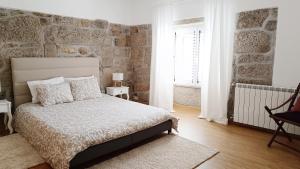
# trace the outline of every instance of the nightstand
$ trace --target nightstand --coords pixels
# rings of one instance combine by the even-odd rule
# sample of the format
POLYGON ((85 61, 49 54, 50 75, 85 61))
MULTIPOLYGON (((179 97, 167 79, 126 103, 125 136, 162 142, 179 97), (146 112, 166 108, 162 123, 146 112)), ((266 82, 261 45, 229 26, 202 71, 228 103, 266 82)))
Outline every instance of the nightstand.
POLYGON ((127 98, 128 101, 129 99, 129 87, 123 86, 119 87, 106 87, 106 92, 108 95, 115 96, 120 95, 121 99, 122 97, 123 96, 121 95, 126 94, 127 98))
POLYGON ((11 102, 10 102, 6 100, 0 100, 0 114, 3 113, 5 114, 4 119, 4 123, 7 129, 8 128, 10 132, 11 135, 13 133, 13 129, 11 125, 12 121, 11 106, 11 102), (8 120, 7 118, 8 116, 8 120))

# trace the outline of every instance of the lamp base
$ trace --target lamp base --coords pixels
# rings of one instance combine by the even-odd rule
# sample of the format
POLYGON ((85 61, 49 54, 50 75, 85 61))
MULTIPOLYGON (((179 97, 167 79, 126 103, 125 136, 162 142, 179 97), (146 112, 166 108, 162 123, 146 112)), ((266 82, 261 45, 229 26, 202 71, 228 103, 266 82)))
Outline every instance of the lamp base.
POLYGON ((122 85, 122 81, 114 81, 114 87, 121 87, 122 85))

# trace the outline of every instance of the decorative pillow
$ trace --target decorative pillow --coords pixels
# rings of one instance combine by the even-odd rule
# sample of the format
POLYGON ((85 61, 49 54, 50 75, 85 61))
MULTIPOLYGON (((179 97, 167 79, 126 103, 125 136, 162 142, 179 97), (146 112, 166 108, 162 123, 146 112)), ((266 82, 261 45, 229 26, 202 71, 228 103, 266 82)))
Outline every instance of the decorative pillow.
POLYGON ((293 112, 300 112, 300 97, 299 97, 296 102, 292 109, 293 112))
POLYGON ((102 96, 97 79, 95 78, 90 78, 92 79, 87 79, 70 81, 71 90, 73 95, 74 99, 78 101, 90 99, 94 99, 102 96))
POLYGON ((64 78, 62 77, 57 77, 53 78, 46 80, 29 81, 27 81, 28 87, 29 87, 32 98, 32 103, 39 103, 39 101, 37 97, 37 93, 36 89, 39 85, 56 84, 62 83, 64 82, 64 78))
POLYGON ((41 104, 41 105, 46 106, 63 103, 70 102, 74 101, 71 91, 69 83, 62 83, 58 84, 46 85, 41 85, 36 88, 37 92, 37 96, 41 104))

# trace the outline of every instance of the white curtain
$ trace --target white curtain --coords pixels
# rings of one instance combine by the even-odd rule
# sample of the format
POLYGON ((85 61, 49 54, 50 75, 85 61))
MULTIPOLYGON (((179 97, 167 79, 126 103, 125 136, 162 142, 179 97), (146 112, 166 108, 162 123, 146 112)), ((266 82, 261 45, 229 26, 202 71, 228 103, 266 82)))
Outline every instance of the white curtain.
POLYGON ((205 0, 204 8, 205 10, 205 19, 204 55, 201 61, 202 73, 201 96, 201 111, 200 118, 205 118, 210 121, 213 121, 224 124, 227 124, 227 104, 228 100, 231 81, 232 68, 234 27, 234 23, 235 19, 233 3, 229 0, 205 0))
POLYGON ((173 8, 171 4, 165 3, 166 4, 161 4, 155 7, 153 15, 152 30, 152 53, 151 64, 150 87, 150 105, 166 109, 166 110, 171 111, 173 110, 173 54, 174 50, 173 49, 174 45, 173 30, 173 8))

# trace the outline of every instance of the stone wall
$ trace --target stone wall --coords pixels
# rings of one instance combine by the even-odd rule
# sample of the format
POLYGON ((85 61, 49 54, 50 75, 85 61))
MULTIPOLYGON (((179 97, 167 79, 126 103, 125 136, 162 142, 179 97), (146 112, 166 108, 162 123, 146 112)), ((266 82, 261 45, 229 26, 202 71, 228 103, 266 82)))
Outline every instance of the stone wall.
POLYGON ((103 20, 91 20, 67 17, 17 10, 6 9, 0 8, 0 77, 2 84, 2 88, 5 92, 6 98, 12 101, 12 85, 10 63, 10 58, 17 57, 97 57, 100 61, 100 69, 101 88, 103 91, 106 86, 112 85, 111 77, 113 72, 124 72, 125 83, 133 88, 137 94, 141 98, 143 102, 148 102, 148 98, 151 50, 151 25, 129 26, 116 24, 103 20))
POLYGON ((151 58, 152 46, 151 48, 152 42, 152 34, 151 25, 140 25, 138 26, 132 26, 130 29, 130 34, 131 32, 129 43, 131 47, 131 58, 133 65, 133 85, 134 95, 138 97, 140 103, 141 102, 147 104, 149 103, 149 99, 150 77, 150 72, 151 58))
POLYGON ((189 106, 191 106, 195 107, 200 108, 201 102, 201 90, 202 89, 193 87, 177 86, 175 84, 174 89, 174 103, 189 106))
POLYGON ((234 82, 254 84, 270 85, 272 84, 273 66, 275 50, 276 35, 277 21, 277 8, 273 8, 271 9, 263 9, 252 11, 243 12, 239 13, 236 26, 235 38, 234 51, 234 82))
MULTIPOLYGON (((272 8, 268 9, 262 9, 251 11, 242 12, 238 14, 237 18, 235 35, 234 46, 234 52, 233 75, 233 82, 236 83, 259 84, 260 85, 272 85, 273 67, 276 43, 277 18, 278 12, 278 8, 272 8)), ((234 85, 231 89, 228 105, 228 118, 231 119, 233 118, 234 102, 234 85)))

